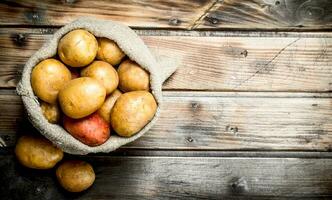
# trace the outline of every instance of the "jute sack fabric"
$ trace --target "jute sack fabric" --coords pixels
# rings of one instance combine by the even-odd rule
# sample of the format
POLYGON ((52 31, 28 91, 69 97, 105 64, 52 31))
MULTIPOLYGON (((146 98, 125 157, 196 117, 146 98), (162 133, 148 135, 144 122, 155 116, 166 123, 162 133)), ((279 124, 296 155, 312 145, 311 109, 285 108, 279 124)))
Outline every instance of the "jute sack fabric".
POLYGON ((44 44, 27 62, 24 67, 21 79, 17 87, 17 94, 21 96, 23 102, 29 119, 36 129, 48 139, 65 152, 72 154, 77 154, 82 155, 90 153, 105 152, 113 151, 121 146, 133 141, 140 137, 150 129, 155 123, 159 115, 162 104, 162 90, 161 92, 162 83, 175 71, 178 64, 177 60, 169 57, 164 57, 154 56, 140 38, 133 30, 126 26, 109 20, 100 20, 89 18, 81 18, 63 27, 56 32, 49 41, 44 44), (118 136, 113 132, 108 140, 102 145, 94 147, 87 146, 74 138, 59 125, 49 123, 43 115, 38 101, 32 89, 30 81, 32 69, 42 60, 56 56, 59 40, 67 33, 75 29, 84 29, 90 32, 97 37, 106 37, 116 42, 123 51, 130 59, 135 61, 142 67, 150 73, 150 84, 152 93, 157 101, 158 107, 154 118, 140 131, 132 137, 126 138, 118 136))

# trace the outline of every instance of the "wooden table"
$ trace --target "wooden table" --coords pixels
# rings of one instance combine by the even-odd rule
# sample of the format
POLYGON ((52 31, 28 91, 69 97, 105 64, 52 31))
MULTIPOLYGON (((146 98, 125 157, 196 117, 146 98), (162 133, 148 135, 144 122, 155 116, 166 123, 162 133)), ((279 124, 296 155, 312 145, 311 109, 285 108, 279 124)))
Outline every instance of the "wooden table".
MULTIPOLYGON (((37 2, 33 0, 3 0, 0 4, 0 142, 0 199, 172 199, 191 199, 195 198, 210 199, 327 199, 332 197, 332 81, 332 1, 324 0, 226 0, 222 1, 214 0, 133 1, 125 0, 110 1, 104 0, 46 0, 37 2), (118 21, 131 26, 143 39, 150 48, 164 54, 174 53, 181 58, 182 63, 178 70, 163 87, 165 103, 158 123, 142 138, 112 153, 85 156, 79 158, 89 161, 94 167, 97 176, 94 186, 87 191, 79 194, 68 194, 57 185, 53 171, 37 171, 26 169, 17 164, 12 154, 15 141, 19 135, 35 131, 24 116, 22 103, 14 90, 25 62, 58 28, 81 16, 91 16, 118 21)), ((78 157, 66 155, 66 159, 78 157)))

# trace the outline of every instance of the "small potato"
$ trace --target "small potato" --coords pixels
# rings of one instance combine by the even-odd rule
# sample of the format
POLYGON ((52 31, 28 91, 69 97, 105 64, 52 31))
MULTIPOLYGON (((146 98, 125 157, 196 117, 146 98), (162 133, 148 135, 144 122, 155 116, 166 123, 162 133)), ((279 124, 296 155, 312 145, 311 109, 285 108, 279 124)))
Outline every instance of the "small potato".
POLYGON ((40 136, 23 136, 19 138, 15 148, 15 153, 18 160, 21 164, 27 167, 35 169, 48 169, 52 168, 63 158, 63 154, 62 150, 53 145, 50 141, 40 136))
POLYGON ((121 50, 115 42, 109 39, 105 38, 98 38, 98 47, 97 58, 99 59, 107 62, 114 66, 119 64, 121 61, 125 56, 124 52, 121 50))
POLYGON ((119 80, 117 72, 111 65, 106 62, 102 61, 95 61, 81 71, 81 76, 84 77, 89 77, 93 78, 97 80, 105 87, 107 95, 114 91, 117 87, 119 82, 119 80))
POLYGON ((128 60, 125 61, 121 63, 118 69, 119 83, 119 88, 124 92, 135 91, 142 90, 149 91, 149 74, 142 68, 136 63, 128 59, 128 60))
POLYGON ((65 114, 71 118, 77 119, 85 117, 93 113, 99 109, 102 105, 105 99, 106 95, 106 89, 96 80, 92 78, 88 77, 82 77, 72 80, 60 91, 58 96, 61 109, 65 114))
POLYGON ((94 171, 92 167, 89 163, 82 161, 74 160, 76 161, 66 161, 61 164, 56 170, 56 176, 58 181, 63 188, 70 192, 80 192, 89 188, 93 183, 95 179, 95 175, 94 171))
POLYGON ((66 64, 72 67, 82 67, 87 65, 92 62, 95 58, 97 53, 98 47, 98 43, 96 39, 92 34, 85 30, 79 29, 72 31, 68 33, 59 41, 58 48, 58 54, 61 60, 66 64))
POLYGON ((41 102, 41 106, 42 112, 44 116, 48 121, 49 122, 55 124, 59 122, 61 116, 61 112, 57 104, 49 104, 45 102, 41 102))
POLYGON ((106 121, 109 123, 110 123, 110 119, 111 111, 116 101, 120 96, 122 94, 120 90, 117 89, 107 97, 104 103, 101 108, 97 111, 100 116, 106 121))
POLYGON ((83 143, 90 146, 97 146, 102 144, 107 141, 107 140, 110 136, 110 127, 108 123, 97 113, 88 116, 80 119, 72 119, 66 116, 64 116, 63 124, 65 129, 74 137, 83 143))
POLYGON ((129 137, 135 134, 141 130, 149 121, 151 121, 155 114, 157 108, 157 104, 152 94, 146 91, 133 91, 126 93, 122 94, 117 100, 112 110, 111 115, 111 123, 112 127, 118 135, 125 137, 129 137))
POLYGON ((63 88, 66 83, 71 80, 71 74, 67 67, 59 61, 55 59, 46 59, 35 66, 32 71, 31 78, 31 85, 34 92, 40 99, 46 102, 51 104, 55 104, 56 102, 59 90, 63 88))

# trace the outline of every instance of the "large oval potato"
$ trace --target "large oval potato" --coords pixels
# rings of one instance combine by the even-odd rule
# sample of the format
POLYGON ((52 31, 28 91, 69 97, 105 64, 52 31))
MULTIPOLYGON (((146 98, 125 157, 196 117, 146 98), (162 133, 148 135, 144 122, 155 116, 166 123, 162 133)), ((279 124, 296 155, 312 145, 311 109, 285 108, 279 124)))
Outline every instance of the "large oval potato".
POLYGON ((48 103, 52 104, 56 103, 57 98, 59 90, 63 88, 66 83, 71 80, 71 74, 68 68, 63 64, 59 61, 55 59, 47 59, 42 61, 33 68, 31 75, 31 85, 34 92, 40 99, 48 103))
POLYGON ((63 158, 63 154, 62 150, 53 145, 50 141, 40 136, 23 136, 19 138, 15 148, 15 153, 18 160, 21 164, 27 167, 35 169, 48 169, 52 168, 63 158))
POLYGON ((95 175, 94 171, 92 167, 89 163, 82 161, 65 161, 57 168, 56 172, 56 176, 58 181, 63 188, 70 192, 80 192, 87 189, 88 188, 92 185, 95 179, 95 175))
POLYGON ((117 89, 109 95, 106 99, 104 103, 98 111, 97 111, 100 116, 107 122, 110 123, 111 113, 111 111, 116 101, 120 96, 122 94, 120 90, 117 89))
POLYGON ((61 60, 66 64, 72 67, 82 67, 87 65, 92 62, 95 58, 98 50, 98 43, 96 39, 92 34, 85 30, 78 29, 72 31, 68 33, 60 39, 58 46, 58 54, 61 60))
POLYGON ((61 112, 57 104, 49 104, 45 102, 41 102, 41 106, 42 112, 44 116, 48 121, 49 122, 54 124, 59 122, 61 116, 61 112))
POLYGON ((60 106, 65 115, 75 119, 82 118, 87 116, 91 114, 97 110, 101 107, 105 99, 106 95, 106 89, 96 80, 92 78, 88 77, 82 77, 75 79, 71 80, 59 93, 58 97, 60 106))
POLYGON ((93 61, 88 67, 84 68, 81 72, 81 76, 84 77, 89 77, 93 78, 97 80, 105 87, 107 95, 114 91, 117 87, 119 82, 119 80, 117 72, 109 63, 102 61, 93 61))
POLYGON ((121 63, 118 69, 119 83, 119 88, 124 92, 135 91, 142 90, 149 91, 149 74, 135 62, 128 59, 121 63))
POLYGON ((111 123, 112 127, 118 135, 125 137, 129 137, 140 131, 149 121, 151 121, 155 114, 157 108, 157 104, 152 94, 146 91, 134 91, 122 94, 117 100, 112 110, 111 115, 111 123))
POLYGON ((97 146, 102 144, 105 143, 110 136, 110 127, 108 123, 97 113, 94 113, 86 117, 79 119, 72 119, 66 116, 64 116, 63 123, 64 128, 74 137, 83 143, 90 146, 97 146))
POLYGON ((99 59, 107 62, 114 66, 119 64, 121 61, 125 56, 124 52, 121 50, 115 42, 107 38, 98 38, 98 47, 97 58, 99 59))

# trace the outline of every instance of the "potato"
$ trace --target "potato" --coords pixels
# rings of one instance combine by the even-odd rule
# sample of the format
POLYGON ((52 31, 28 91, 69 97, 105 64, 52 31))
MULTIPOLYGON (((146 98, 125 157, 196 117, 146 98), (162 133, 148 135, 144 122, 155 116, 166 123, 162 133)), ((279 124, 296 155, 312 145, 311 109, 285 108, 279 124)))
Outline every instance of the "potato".
POLYGON ((15 153, 18 160, 21 164, 27 167, 35 169, 48 169, 52 168, 63 158, 63 154, 62 150, 53 145, 50 141, 40 136, 23 136, 19 138, 15 148, 15 153))
POLYGON ((95 175, 94 171, 92 167, 89 163, 83 161, 73 160, 71 161, 66 161, 61 164, 56 170, 56 176, 58 181, 63 188, 70 192, 80 192, 87 189, 88 188, 92 185, 95 179, 95 175))
POLYGON ((87 65, 91 63, 95 59, 98 49, 98 43, 96 39, 92 34, 85 30, 79 29, 70 32, 60 39, 58 46, 58 54, 61 60, 66 64, 72 67, 82 67, 87 65))
POLYGON ((136 63, 128 59, 121 63, 118 69, 119 83, 119 88, 124 92, 143 90, 149 91, 149 74, 142 68, 136 63))
POLYGON ((71 80, 71 74, 67 67, 59 61, 55 59, 47 59, 42 61, 33 68, 31 75, 31 85, 34 92, 37 97, 46 102, 52 104, 56 103, 57 98, 59 90, 63 88, 66 83, 71 80))
POLYGON ((119 64, 121 61, 125 56, 124 52, 121 50, 115 42, 109 39, 105 38, 98 38, 98 47, 97 58, 99 59, 107 62, 114 66, 119 64))
POLYGON ((115 103, 118 98, 122 94, 120 90, 117 89, 107 97, 104 103, 98 111, 97 111, 100 116, 106 121, 109 123, 110 123, 110 117, 111 111, 115 103))
POLYGON ((97 146, 103 144, 110 136, 110 129, 109 125, 98 113, 94 113, 94 114, 88 116, 84 118, 78 119, 72 119, 66 116, 64 116, 63 124, 65 129, 74 137, 83 143, 90 146, 97 146))
POLYGON ((81 77, 70 81, 59 93, 58 97, 60 106, 65 115, 75 119, 82 118, 87 116, 93 113, 101 107, 105 99, 106 95, 106 89, 96 80, 92 78, 88 77, 81 77))
POLYGON ((155 114, 157 108, 157 104, 152 94, 146 91, 133 91, 126 93, 122 94, 117 100, 111 112, 111 123, 112 127, 118 135, 125 137, 129 137, 140 131, 149 121, 151 121, 155 114))
POLYGON ((41 106, 42 112, 44 116, 48 121, 49 122, 55 124, 59 122, 61 114, 61 112, 57 104, 49 104, 45 102, 41 102, 41 106))
POLYGON ((87 67, 82 70, 81 72, 81 76, 84 77, 89 77, 93 78, 97 80, 105 87, 107 95, 114 91, 117 87, 119 82, 119 80, 117 72, 111 65, 106 62, 102 61, 95 61, 87 67))

